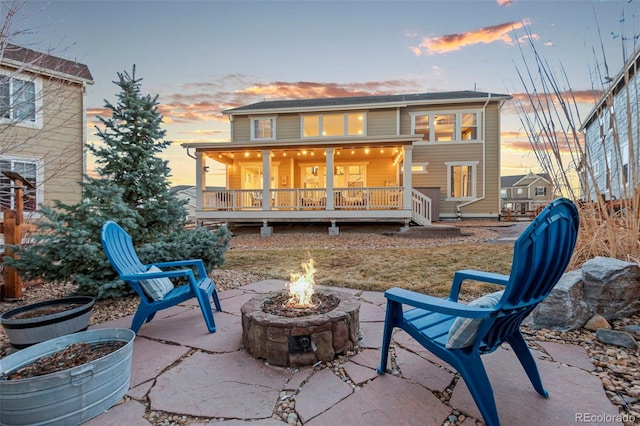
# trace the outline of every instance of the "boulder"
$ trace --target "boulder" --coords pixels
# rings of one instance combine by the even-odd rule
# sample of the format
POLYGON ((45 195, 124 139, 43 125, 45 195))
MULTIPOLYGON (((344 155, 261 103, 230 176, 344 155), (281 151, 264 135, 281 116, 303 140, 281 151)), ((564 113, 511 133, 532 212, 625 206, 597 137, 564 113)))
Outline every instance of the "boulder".
POLYGON ((582 278, 582 272, 579 270, 564 273, 552 291, 543 302, 539 304, 525 320, 523 324, 534 329, 547 328, 564 331, 571 330, 582 327, 589 318, 593 315, 593 311, 586 302, 582 278))
POLYGON ((632 263, 610 258, 596 257, 584 263, 581 269, 584 283, 584 290, 587 302, 595 311, 609 321, 614 319, 627 317, 636 313, 640 312, 640 266, 636 263, 632 263))

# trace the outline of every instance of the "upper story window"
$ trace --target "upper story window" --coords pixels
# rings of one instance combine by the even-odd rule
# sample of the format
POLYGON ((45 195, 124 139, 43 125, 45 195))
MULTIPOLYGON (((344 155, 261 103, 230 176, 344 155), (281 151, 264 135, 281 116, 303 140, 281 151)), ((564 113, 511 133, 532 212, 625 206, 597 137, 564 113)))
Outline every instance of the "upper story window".
POLYGON ((422 135, 422 140, 427 141, 445 142, 452 141, 462 141, 464 140, 475 141, 479 140, 479 112, 420 112, 412 114, 412 133, 422 135))
MULTIPOLYGON (((22 159, 1 158, 0 161, 0 172, 4 171, 12 171, 18 173, 37 188, 42 179, 42 168, 37 166, 39 162, 22 159)), ((16 209, 15 191, 11 179, 0 173, 0 206, 3 208, 12 209, 16 209)), ((38 190, 24 188, 23 195, 23 208, 25 212, 34 212, 39 204, 42 200, 38 199, 41 195, 38 190)))
POLYGON ((547 188, 544 186, 537 186, 535 189, 535 196, 546 196, 547 194, 547 188))
POLYGON ((275 139, 275 117, 258 117, 254 118, 251 118, 251 140, 271 140, 275 139))
POLYGON ((25 79, 4 74, 0 74, 0 121, 16 123, 20 125, 35 126, 40 126, 40 102, 37 94, 39 93, 41 84, 39 79, 25 79))
POLYGON ((302 123, 302 138, 332 137, 347 136, 365 136, 365 114, 361 112, 357 113, 344 113, 322 114, 304 115, 301 117, 302 123))

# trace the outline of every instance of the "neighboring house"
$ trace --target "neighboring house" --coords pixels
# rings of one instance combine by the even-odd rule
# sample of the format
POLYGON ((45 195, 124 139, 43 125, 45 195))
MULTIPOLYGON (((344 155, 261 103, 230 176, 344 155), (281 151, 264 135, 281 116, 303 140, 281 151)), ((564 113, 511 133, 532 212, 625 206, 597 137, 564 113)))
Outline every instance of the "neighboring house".
POLYGON ((501 199, 503 216, 508 212, 530 216, 550 202, 555 198, 553 186, 547 174, 536 174, 531 172, 525 175, 504 176, 500 178, 501 184, 501 199))
POLYGON ((583 122, 582 129, 585 133, 585 157, 580 169, 583 199, 595 201, 598 192, 606 200, 632 198, 634 189, 640 182, 640 150, 638 120, 640 82, 636 73, 640 65, 640 49, 638 49, 615 78, 605 77, 609 82, 608 88, 583 122))
MULTIPOLYGON (((91 73, 86 65, 14 45, 8 44, 0 50, 0 171, 11 171, 19 173, 37 189, 25 191, 24 213, 29 216, 41 204, 51 205, 54 199, 73 204, 82 200, 81 182, 85 171, 86 115, 85 90, 87 85, 93 84, 91 73)), ((0 204, 2 208, 14 209, 15 203, 12 181, 0 173, 0 204)))
POLYGON ((336 223, 352 221, 388 221, 426 225, 441 218, 498 218, 500 209, 499 184, 500 154, 500 108, 510 95, 465 91, 436 93, 270 101, 261 102, 223 111, 231 124, 231 142, 185 143, 188 154, 196 158, 196 215, 198 219, 222 219, 228 222, 263 222, 263 233, 270 233, 269 222, 322 221, 331 222, 330 232, 337 233, 336 223), (218 162, 226 167, 226 190, 205 190, 209 161, 218 162))

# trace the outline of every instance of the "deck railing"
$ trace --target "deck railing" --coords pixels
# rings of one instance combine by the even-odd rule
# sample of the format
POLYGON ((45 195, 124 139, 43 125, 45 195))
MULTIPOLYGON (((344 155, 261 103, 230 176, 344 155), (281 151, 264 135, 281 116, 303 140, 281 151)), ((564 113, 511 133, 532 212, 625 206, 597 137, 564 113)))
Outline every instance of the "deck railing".
MULTIPOLYGON (((269 209, 263 202, 263 191, 259 189, 223 190, 211 190, 203 191, 203 210, 262 210, 266 209, 277 210, 327 210, 327 188, 296 188, 294 189, 273 189, 269 191, 271 199, 269 209)), ((350 210, 403 209, 404 187, 367 187, 351 188, 333 188, 333 209, 350 210)))

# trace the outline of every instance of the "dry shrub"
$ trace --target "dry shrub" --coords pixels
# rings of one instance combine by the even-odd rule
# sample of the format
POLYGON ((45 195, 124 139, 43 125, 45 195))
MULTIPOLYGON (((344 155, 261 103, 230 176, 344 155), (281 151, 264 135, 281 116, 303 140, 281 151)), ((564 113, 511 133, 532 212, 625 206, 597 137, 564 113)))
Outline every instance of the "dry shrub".
POLYGON ((608 257, 636 263, 640 263, 640 245, 638 239, 640 228, 640 220, 637 207, 640 202, 640 191, 637 187, 632 200, 614 200, 614 202, 608 202, 601 200, 596 203, 584 204, 580 206, 580 226, 577 244, 569 268, 571 270, 580 268, 586 261, 597 256, 608 257))

